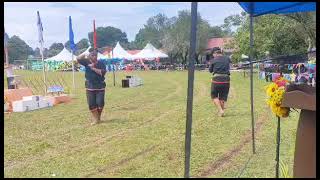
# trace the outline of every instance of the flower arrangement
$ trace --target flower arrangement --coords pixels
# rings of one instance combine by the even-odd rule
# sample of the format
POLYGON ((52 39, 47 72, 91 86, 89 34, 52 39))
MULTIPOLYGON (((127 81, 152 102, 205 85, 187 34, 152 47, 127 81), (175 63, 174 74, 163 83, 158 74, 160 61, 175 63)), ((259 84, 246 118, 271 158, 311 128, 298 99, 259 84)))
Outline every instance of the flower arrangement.
POLYGON ((281 107, 281 103, 285 92, 285 86, 289 81, 283 78, 283 77, 279 77, 273 82, 265 87, 267 96, 268 96, 267 103, 270 107, 272 111, 276 116, 281 117, 287 117, 289 116, 290 108, 285 107, 281 107))

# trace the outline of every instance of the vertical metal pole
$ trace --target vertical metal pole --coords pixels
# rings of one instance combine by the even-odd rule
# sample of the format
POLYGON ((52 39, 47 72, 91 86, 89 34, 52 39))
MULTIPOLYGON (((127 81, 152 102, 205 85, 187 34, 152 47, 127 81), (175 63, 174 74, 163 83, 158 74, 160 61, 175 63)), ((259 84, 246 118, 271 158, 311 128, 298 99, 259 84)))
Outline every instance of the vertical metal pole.
MULTIPOLYGON (((46 77, 45 68, 44 57, 43 52, 42 50, 41 56, 42 56, 43 70, 43 75, 44 81, 45 89, 44 92, 46 96, 47 93, 47 88, 46 77)), ((41 49, 43 49, 42 47, 41 49)))
POLYGON ((5 52, 6 64, 9 65, 8 51, 8 49, 9 48, 5 47, 5 52))
POLYGON ((195 58, 196 42, 196 34, 197 28, 196 30, 197 20, 197 2, 192 2, 191 5, 191 24, 190 45, 189 63, 188 74, 188 84, 187 105, 187 113, 186 124, 185 145, 185 168, 184 177, 189 179, 190 175, 189 171, 190 169, 190 161, 191 143, 191 139, 192 119, 193 92, 194 74, 194 62, 195 58))
POLYGON ((71 51, 72 53, 72 71, 73 85, 73 94, 75 94, 75 84, 74 71, 74 66, 73 55, 73 51, 71 51))
POLYGON ((276 156, 276 178, 279 178, 279 165, 280 149, 280 117, 277 116, 278 121, 277 130, 277 141, 276 156))
MULTIPOLYGON (((114 87, 115 85, 115 72, 113 67, 113 75, 114 87)), ((114 57, 113 54, 113 48, 111 51, 112 55, 111 53, 112 57, 112 61, 114 57)))
POLYGON ((253 56, 253 2, 250 3, 251 8, 250 19, 250 52, 249 56, 250 64, 250 95, 251 109, 252 129, 252 142, 253 154, 255 154, 255 138, 254 125, 255 127, 254 119, 254 115, 253 98, 253 66, 252 62, 253 56))
POLYGON ((114 87, 115 85, 115 67, 114 63, 112 63, 113 69, 113 77, 114 87))

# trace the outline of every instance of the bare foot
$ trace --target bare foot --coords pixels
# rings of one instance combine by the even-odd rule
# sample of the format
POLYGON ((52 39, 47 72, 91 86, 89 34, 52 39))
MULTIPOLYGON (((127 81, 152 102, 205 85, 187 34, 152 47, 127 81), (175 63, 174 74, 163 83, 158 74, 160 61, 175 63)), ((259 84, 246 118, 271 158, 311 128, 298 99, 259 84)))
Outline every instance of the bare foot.
POLYGON ((218 113, 219 118, 220 117, 223 117, 224 115, 224 111, 222 111, 218 113))

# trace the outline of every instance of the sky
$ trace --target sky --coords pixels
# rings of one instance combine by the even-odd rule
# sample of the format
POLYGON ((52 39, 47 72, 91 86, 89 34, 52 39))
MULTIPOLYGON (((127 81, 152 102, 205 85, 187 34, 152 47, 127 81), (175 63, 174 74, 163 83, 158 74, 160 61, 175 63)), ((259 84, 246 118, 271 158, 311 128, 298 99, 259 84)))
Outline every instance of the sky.
MULTIPOLYGON (((129 41, 133 41, 140 28, 146 23, 147 19, 160 13, 164 14, 169 18, 178 15, 178 11, 187 9, 190 10, 191 2, 4 2, 4 24, 5 30, 9 37, 16 35, 18 36, 34 49, 39 46, 38 38, 37 19, 37 11, 39 11, 43 27, 44 47, 49 48, 52 43, 64 43, 69 40, 69 30, 68 19, 71 15, 75 43, 84 38, 88 38, 88 32, 93 31, 93 18, 96 22, 96 28, 101 27, 112 26, 121 29, 121 31, 126 33, 129 41)), ((230 15, 239 14, 242 10, 238 3, 234 2, 200 2, 198 5, 198 10, 203 18, 207 20, 213 26, 223 24, 224 18, 230 15)))

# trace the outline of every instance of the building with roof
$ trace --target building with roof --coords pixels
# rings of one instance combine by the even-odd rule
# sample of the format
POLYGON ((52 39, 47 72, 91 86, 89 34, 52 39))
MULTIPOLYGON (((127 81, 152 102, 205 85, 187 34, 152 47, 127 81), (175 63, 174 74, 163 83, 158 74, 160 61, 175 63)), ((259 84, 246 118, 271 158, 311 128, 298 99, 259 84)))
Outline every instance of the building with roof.
POLYGON ((231 55, 230 54, 235 50, 227 47, 228 43, 231 43, 233 40, 233 38, 231 37, 217 38, 213 37, 215 38, 210 38, 207 43, 206 52, 209 53, 211 52, 213 48, 219 48, 224 51, 224 53, 231 55))

